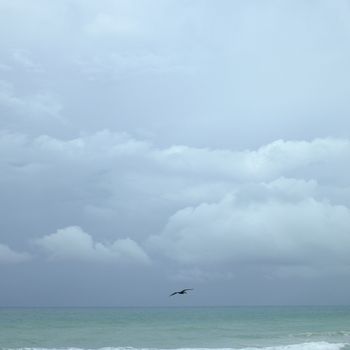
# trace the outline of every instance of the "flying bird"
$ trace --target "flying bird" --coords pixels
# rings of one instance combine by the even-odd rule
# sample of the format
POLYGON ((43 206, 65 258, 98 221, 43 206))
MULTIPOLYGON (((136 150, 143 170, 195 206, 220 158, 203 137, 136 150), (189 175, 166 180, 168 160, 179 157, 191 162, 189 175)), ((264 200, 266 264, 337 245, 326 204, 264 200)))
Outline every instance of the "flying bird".
POLYGON ((177 294, 184 295, 182 294, 187 294, 187 291, 192 290, 194 289, 190 288, 188 289, 182 289, 184 290, 174 292, 168 296, 172 296, 177 294))

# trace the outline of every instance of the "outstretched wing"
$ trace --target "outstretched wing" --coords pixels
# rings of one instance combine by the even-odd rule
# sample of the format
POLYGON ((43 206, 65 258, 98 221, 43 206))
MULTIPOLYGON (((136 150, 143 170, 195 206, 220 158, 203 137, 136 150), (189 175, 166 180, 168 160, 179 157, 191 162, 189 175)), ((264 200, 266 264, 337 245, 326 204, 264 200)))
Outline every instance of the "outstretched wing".
POLYGON ((194 290, 191 288, 187 288, 189 289, 184 289, 179 293, 183 293, 190 290, 194 290))
POLYGON ((170 293, 169 297, 175 295, 179 293, 177 292, 175 292, 171 294, 170 293))

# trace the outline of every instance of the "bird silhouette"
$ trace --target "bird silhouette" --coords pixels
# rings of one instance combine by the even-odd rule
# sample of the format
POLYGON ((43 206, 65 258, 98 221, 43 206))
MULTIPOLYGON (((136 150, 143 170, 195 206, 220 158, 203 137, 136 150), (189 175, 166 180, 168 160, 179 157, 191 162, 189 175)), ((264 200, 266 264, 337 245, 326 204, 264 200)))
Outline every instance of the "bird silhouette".
POLYGON ((187 291, 192 290, 194 289, 191 288, 187 288, 189 289, 182 289, 184 290, 174 292, 168 296, 172 296, 177 294, 184 295, 182 294, 187 294, 187 291))

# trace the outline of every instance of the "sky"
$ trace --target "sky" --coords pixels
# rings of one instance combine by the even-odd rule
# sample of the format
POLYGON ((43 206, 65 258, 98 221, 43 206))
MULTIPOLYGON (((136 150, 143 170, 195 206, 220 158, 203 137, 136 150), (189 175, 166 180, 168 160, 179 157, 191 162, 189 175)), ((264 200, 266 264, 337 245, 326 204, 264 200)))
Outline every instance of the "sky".
POLYGON ((350 299, 350 4, 349 0, 60 0, 0 0, 0 306, 168 306, 350 304, 350 299), (169 298, 170 292, 193 287, 189 295, 169 298))

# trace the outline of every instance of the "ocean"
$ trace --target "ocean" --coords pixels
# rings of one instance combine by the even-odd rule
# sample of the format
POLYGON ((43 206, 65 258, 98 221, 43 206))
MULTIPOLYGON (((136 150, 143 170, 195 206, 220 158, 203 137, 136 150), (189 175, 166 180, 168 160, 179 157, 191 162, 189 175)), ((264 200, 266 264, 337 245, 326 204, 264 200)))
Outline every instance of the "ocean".
POLYGON ((350 349, 350 307, 338 306, 315 306, 309 307, 302 306, 298 307, 228 307, 164 308, 0 308, 0 349, 36 349, 96 349, 115 350, 138 349, 235 349, 296 350, 331 350, 350 349))

